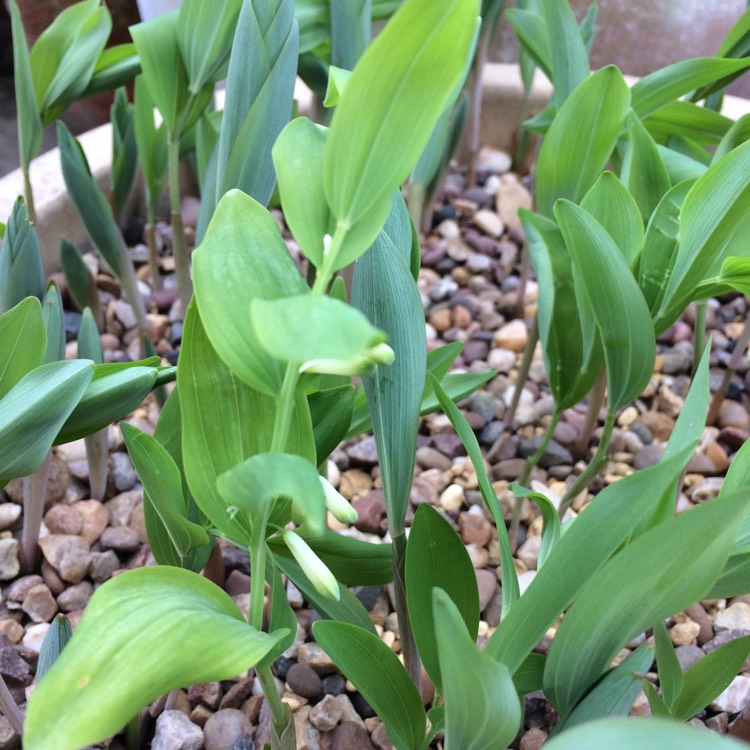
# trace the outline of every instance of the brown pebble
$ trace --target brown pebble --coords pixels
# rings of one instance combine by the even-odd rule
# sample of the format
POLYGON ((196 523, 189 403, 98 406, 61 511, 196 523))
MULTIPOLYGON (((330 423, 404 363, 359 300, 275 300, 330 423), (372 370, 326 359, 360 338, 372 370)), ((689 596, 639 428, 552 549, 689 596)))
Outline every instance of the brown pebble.
POLYGON ((458 522, 460 535, 464 544, 476 544, 480 546, 485 546, 489 541, 492 535, 492 524, 482 515, 466 511, 459 514, 458 522))
POLYGON ((710 618, 708 614, 700 603, 696 603, 685 609, 685 614, 694 622, 695 622, 701 627, 697 637, 697 642, 700 647, 713 638, 713 626, 710 618))
POLYGON ((521 738, 519 746, 520 750, 539 750, 546 740, 548 735, 541 729, 535 727, 528 730, 521 738))
POLYGON ((287 672, 286 679, 290 689, 298 695, 310 699, 317 697, 323 690, 323 685, 321 679, 315 670, 304 664, 296 663, 291 666, 287 672))
POLYGON ((637 418, 636 422, 645 425, 651 432, 655 440, 662 442, 668 440, 674 426, 674 419, 663 413, 656 411, 649 411, 642 414, 637 418))
POLYGON ((346 721, 339 725, 333 732, 332 745, 332 750, 374 750, 368 734, 364 727, 352 721, 346 721))
POLYGON ((367 533, 380 534, 382 531, 382 524, 386 510, 383 492, 380 490, 374 490, 352 501, 352 505, 358 514, 358 519, 354 522, 354 526, 359 530, 367 533))
POLYGON ((75 507, 59 504, 54 506, 44 515, 44 523, 50 533, 57 534, 64 534, 77 535, 81 533, 83 524, 82 519, 75 507))
POLYGON ((71 586, 61 593, 57 598, 57 602, 60 610, 67 613, 76 610, 82 610, 86 605, 90 599, 93 593, 93 587, 91 583, 87 581, 82 581, 81 583, 71 586))
POLYGON ((729 463, 727 454, 721 446, 717 443, 709 443, 705 449, 706 456, 710 459, 714 466, 716 471, 721 474, 727 470, 729 463))
POLYGON ((122 552, 132 552, 138 549, 140 545, 139 535, 136 530, 126 526, 119 526, 115 527, 108 527, 102 534, 100 540, 101 546, 105 549, 109 549, 122 552))

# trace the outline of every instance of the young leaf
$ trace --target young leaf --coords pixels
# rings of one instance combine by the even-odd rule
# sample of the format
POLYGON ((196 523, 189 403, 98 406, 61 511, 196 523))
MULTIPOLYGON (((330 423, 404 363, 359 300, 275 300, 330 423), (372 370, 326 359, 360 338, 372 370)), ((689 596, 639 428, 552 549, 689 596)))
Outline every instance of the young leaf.
POLYGON ((70 294, 77 307, 81 310, 87 307, 96 312, 96 317, 101 318, 102 313, 100 309, 98 293, 94 277, 75 246, 71 241, 61 237, 59 246, 60 260, 70 294))
POLYGON ((43 640, 39 655, 36 673, 36 680, 37 684, 41 681, 50 669, 72 637, 72 630, 69 619, 63 614, 59 613, 53 620, 43 640))
POLYGON ((313 427, 317 459, 319 467, 323 463, 345 437, 352 419, 352 409, 354 397, 354 387, 349 384, 312 393, 307 396, 313 427))
POLYGON ((155 212, 155 205, 158 201, 163 189, 166 177, 168 162, 166 125, 162 122, 157 128, 154 116, 154 102, 143 76, 138 76, 135 82, 134 105, 134 133, 143 176, 149 213, 155 212))
POLYGON ((10 391, 22 377, 41 364, 46 346, 46 338, 39 300, 34 297, 28 297, 0 317, 0 349, 3 353, 3 360, 0 364, 0 399, 10 391))
POLYGON ((116 93, 110 116, 112 125, 113 145, 112 172, 111 176, 112 182, 113 202, 116 207, 118 216, 122 215, 132 190, 135 179, 138 160, 135 139, 134 112, 133 107, 128 101, 126 92, 124 88, 119 88, 116 93))
POLYGON ((29 221, 28 213, 23 199, 19 197, 14 204, 0 247, 0 313, 8 311, 28 296, 33 296, 41 300, 44 294, 45 286, 42 258, 36 230, 29 221))
POLYGON ((275 396, 279 391, 283 378, 282 364, 267 354, 258 341, 254 328, 249 324, 250 302, 255 298, 270 300, 308 293, 309 289, 296 268, 273 217, 257 202, 237 189, 222 197, 200 247, 193 253, 193 277, 200 315, 212 345, 227 364, 246 384, 270 396, 275 396))
POLYGON ((554 81, 550 46, 545 19, 540 13, 521 8, 520 3, 518 8, 508 8, 505 14, 522 46, 523 52, 530 57, 534 64, 539 67, 550 81, 554 81))
POLYGON ((42 313, 46 335, 46 348, 43 360, 46 363, 65 359, 65 348, 66 340, 64 314, 61 295, 55 281, 50 281, 42 302, 42 313))
POLYGON ((438 587, 455 605, 462 621, 462 625, 472 642, 476 640, 479 618, 479 603, 476 576, 466 549, 453 528, 437 511, 425 503, 418 507, 411 527, 406 554, 406 590, 410 621, 420 657, 437 690, 443 691, 439 657, 440 653, 437 635, 437 623, 433 616, 433 588, 438 587))
POLYGON ((325 156, 324 173, 326 197, 339 225, 348 229, 375 208, 386 209, 391 192, 404 182, 422 152, 439 117, 455 95, 467 71, 469 55, 474 42, 479 8, 477 0, 407 0, 369 47, 354 70, 350 82, 334 115, 325 156))
POLYGON ((347 623, 326 621, 317 621, 312 628, 315 639, 346 676, 356 687, 387 727, 389 737, 398 750, 419 750, 426 731, 425 713, 420 695, 395 654, 378 636, 347 623))
POLYGON ((353 3, 349 0, 330 0, 330 10, 331 64, 351 71, 367 47, 370 39, 372 0, 357 0, 353 3))
POLYGON ((483 750, 489 747, 507 747, 517 734, 522 722, 521 705, 509 671, 505 665, 497 662, 476 647, 466 628, 460 612, 447 594, 439 589, 433 589, 433 614, 441 673, 443 677, 445 696, 445 750, 483 750))
POLYGON ((157 566, 128 571, 110 580, 95 592, 72 639, 43 681, 39 683, 30 701, 26 720, 24 741, 31 750, 73 750, 100 741, 117 732, 142 708, 158 696, 185 685, 232 678, 255 664, 288 633, 283 630, 266 635, 247 625, 235 603, 216 585, 194 573, 166 566, 157 566))
POLYGON ((666 707, 670 713, 682 691, 684 683, 684 676, 678 659, 666 628, 663 622, 659 621, 654 626, 654 637, 655 641, 657 666, 662 696, 666 707))
POLYGON ((542 540, 539 553, 537 569, 541 568, 559 540, 560 536, 560 518, 557 510, 549 498, 539 492, 535 492, 512 482, 508 487, 517 498, 528 498, 537 504, 542 513, 543 524, 542 531, 542 540))
POLYGON ((647 118, 643 123, 657 143, 666 144, 672 136, 680 135, 689 138, 704 146, 717 146, 733 124, 731 119, 717 112, 680 100, 661 108, 647 118))
POLYGON ((571 202, 562 200, 555 205, 555 214, 578 273, 601 334, 607 370, 608 407, 615 410, 638 396, 646 385, 652 373, 655 354, 655 342, 652 332, 651 317, 642 294, 622 255, 606 230, 592 217, 571 202))
POLYGON ((663 523, 643 534, 608 561, 588 582, 566 614, 549 651, 545 675, 545 694, 564 712, 570 710, 594 681, 602 675, 619 649, 651 623, 685 607, 704 596, 719 576, 747 507, 745 493, 735 493, 704 504, 663 523), (672 551, 667 559, 663 554, 664 548, 672 551))

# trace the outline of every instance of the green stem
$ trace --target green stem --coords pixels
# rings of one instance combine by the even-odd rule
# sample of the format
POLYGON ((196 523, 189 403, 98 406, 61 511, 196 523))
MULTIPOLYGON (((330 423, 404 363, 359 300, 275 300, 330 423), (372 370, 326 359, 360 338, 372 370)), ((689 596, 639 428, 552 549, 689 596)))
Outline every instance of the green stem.
POLYGON ((285 705, 279 696, 274 677, 270 667, 265 667, 256 671, 264 695, 269 705, 276 734, 280 736, 287 724, 288 720, 288 714, 285 705))
POLYGON ((697 371, 706 343, 706 326, 707 300, 700 300, 695 302, 695 322, 694 337, 693 374, 697 371))
POLYGON ((403 528, 400 533, 392 536, 392 555, 394 594, 394 602, 399 628, 402 654, 407 672, 419 691, 421 685, 421 665, 408 613, 406 595, 405 572, 405 562, 407 539, 403 528))
POLYGON ((599 412, 603 403, 606 389, 606 371, 603 365, 599 374, 589 393, 587 401, 587 409, 581 431, 573 446, 576 457, 581 456, 585 457, 590 440, 598 421, 599 412))
POLYGON ((561 501, 559 508, 560 517, 562 517, 567 509, 571 505, 578 495, 589 483, 598 472, 607 457, 607 452, 613 429, 616 415, 615 411, 610 408, 607 413, 600 442, 596 452, 594 456, 589 464, 566 493, 561 501))
POLYGON ((330 244, 325 254, 325 260, 318 272, 312 291, 315 294, 324 294, 328 287, 335 271, 336 267, 336 260, 340 252, 342 246, 349 232, 349 228, 338 223, 335 232, 330 244))
MULTIPOLYGON (((562 415, 562 411, 558 409, 553 413, 552 418, 544 434, 541 442, 534 454, 527 459, 522 471, 516 482, 524 487, 527 483, 533 469, 541 459, 552 437, 556 427, 562 415)), ((518 531, 520 520, 520 514, 523 502, 523 498, 516 497, 513 508, 510 525, 509 534, 512 546, 515 547, 517 543, 518 531)))
POLYGON ((34 198, 30 177, 29 167, 27 166, 22 169, 24 184, 24 198, 29 220, 32 225, 36 225, 36 214, 34 198))
POLYGON ((260 632, 263 628, 263 616, 265 596, 265 581, 266 555, 267 551, 265 537, 267 523, 270 509, 266 503, 266 509, 260 517, 253 519, 250 546, 251 582, 249 624, 260 632))
POLYGON ((159 261, 156 240, 155 212, 149 198, 149 205, 147 211, 147 241, 149 253, 149 269, 153 289, 161 289, 161 280, 159 268, 159 261))
POLYGON ((180 141, 178 136, 170 134, 168 141, 168 170, 170 205, 173 240, 173 249, 178 292, 182 305, 184 315, 193 293, 193 288, 190 273, 187 245, 181 214, 181 200, 179 178, 179 157, 180 141))
POLYGON ((141 344, 141 356, 146 357, 146 340, 149 335, 149 331, 145 305, 138 289, 136 275, 132 260, 123 241, 120 248, 120 281, 135 316, 139 329, 139 337, 141 344))
POLYGON ((295 392, 299 376, 297 362, 288 362, 281 389, 277 401, 272 441, 270 451, 275 452, 285 452, 295 401, 295 392))

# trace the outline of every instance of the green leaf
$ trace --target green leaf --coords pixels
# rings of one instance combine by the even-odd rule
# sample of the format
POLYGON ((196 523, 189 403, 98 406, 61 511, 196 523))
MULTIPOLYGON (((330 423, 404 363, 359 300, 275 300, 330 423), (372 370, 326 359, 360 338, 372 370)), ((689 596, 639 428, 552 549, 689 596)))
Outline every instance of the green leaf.
POLYGON ((110 115, 112 125, 113 145, 112 172, 111 176, 113 200, 121 217, 131 193, 134 184, 138 162, 135 137, 134 112, 133 106, 129 104, 125 88, 120 88, 116 92, 110 115))
POLYGON ((654 625, 654 635, 656 650, 657 667, 659 676, 659 682, 665 706, 671 712, 682 691, 684 683, 683 672, 665 625, 661 620, 654 625))
POLYGON ((99 305, 98 293, 95 280, 89 269, 75 246, 70 240, 61 237, 59 246, 60 260, 70 294, 77 307, 81 310, 85 308, 98 309, 99 305))
POLYGON ((349 384, 312 393, 307 396, 313 427, 317 459, 319 467, 323 463, 345 437, 351 423, 354 392, 353 385, 349 384))
POLYGON ((313 531, 321 533, 325 526, 326 513, 325 500, 319 477, 314 465, 300 456, 281 453, 268 452, 254 455, 218 476, 217 483, 218 490, 225 500, 229 511, 249 514, 251 524, 268 512, 266 508, 278 498, 292 499, 293 517, 296 523, 305 524, 313 531))
POLYGON ((607 371, 608 409, 619 408, 639 395, 648 382, 652 373, 655 354, 655 341, 652 333, 651 318, 644 298, 620 251, 606 230, 592 217, 573 203, 563 200, 555 204, 555 214, 601 334, 607 371))
POLYGON ((454 529, 437 511, 426 504, 421 504, 417 509, 410 531, 406 554, 406 591, 410 622, 419 654, 426 670, 438 691, 444 690, 440 669, 439 629, 433 615, 433 588, 438 587, 453 603, 472 642, 476 640, 480 613, 476 575, 470 559, 462 542, 454 529))
POLYGON ((331 61, 333 66, 350 70, 352 69, 367 47, 370 39, 371 20, 371 0, 357 0, 353 2, 349 0, 330 0, 330 11, 331 61))
POLYGON ((217 7, 198 0, 186 0, 181 5, 177 16, 176 29, 178 45, 187 71, 190 91, 197 94, 206 83, 214 83, 224 76, 228 61, 235 29, 243 0, 230 0, 217 7))
POLYGON ((750 204, 750 142, 746 142, 716 163, 692 186, 683 203, 680 224, 680 240, 672 272, 669 278, 659 310, 654 320, 654 325, 657 333, 662 332, 671 325, 691 299, 695 288, 713 265, 719 262, 726 247, 733 239, 736 232, 743 227, 750 204))
POLYGON ((735 493, 694 508, 644 533, 617 554, 592 576, 566 614, 549 651, 545 675, 545 693, 562 712, 570 710, 593 682, 603 674, 620 648, 651 623, 683 609, 704 596, 720 574, 747 507, 745 493, 735 493), (665 559, 663 549, 670 549, 670 555, 665 559))
POLYGON ((657 143, 665 144, 672 136, 681 135, 706 146, 717 146, 730 128, 733 123, 731 119, 721 114, 685 101, 675 101, 652 114, 644 121, 644 125, 657 143))
POLYGON ((140 405, 157 383, 158 369, 158 360, 146 361, 127 363, 126 367, 121 364, 102 364, 96 366, 93 377, 80 400, 54 440, 56 444, 72 441, 94 433, 116 420, 124 418, 140 405))
POLYGON ((638 117, 642 119, 699 87, 737 72, 745 71, 750 65, 750 59, 732 60, 718 57, 710 58, 700 57, 674 63, 645 76, 633 85, 632 90, 633 108, 638 117))
POLYGON ((750 113, 740 117, 728 130, 717 147, 712 158, 713 163, 725 156, 738 146, 750 139, 750 113))
POLYGON ((332 219, 323 188, 323 161, 328 130, 302 116, 291 121, 282 131, 273 147, 272 154, 276 171, 285 220, 305 255, 316 268, 321 268, 324 256, 324 236, 333 232, 332 219))
POLYGON ((66 126, 58 120, 57 127, 57 134, 63 175, 70 198, 85 227, 87 234, 96 248, 100 252, 115 275, 120 277, 122 271, 120 255, 123 241, 109 203, 91 174, 87 161, 79 143, 75 140, 66 126))
POLYGON ((156 126, 154 115, 154 102, 143 76, 139 76, 135 82, 134 105, 134 132, 146 191, 147 205, 155 215, 156 205, 163 190, 166 177, 168 161, 167 140, 167 129, 164 123, 156 126))
POLYGON ((539 13, 529 10, 522 9, 518 8, 509 8, 505 14, 506 18, 510 22, 523 50, 543 72, 550 81, 554 80, 550 46, 545 18, 539 13))
POLYGON ((296 268, 273 217, 258 202, 237 190, 232 190, 220 201, 203 241, 193 254, 193 277, 200 314, 212 345, 237 376, 250 386, 273 397, 279 392, 283 377, 282 363, 268 355, 259 342, 253 326, 249 325, 251 301, 256 298, 268 300, 308 293, 309 289, 296 268))
POLYGON ((91 78, 99 56, 106 43, 112 28, 112 20, 107 6, 96 0, 82 0, 63 10, 37 39, 29 55, 38 109, 41 115, 43 125, 49 125, 74 101, 84 92, 91 78))
POLYGON ((228 190, 239 188, 265 206, 270 199, 276 182, 271 153, 273 144, 291 116, 298 52, 298 30, 293 16, 294 8, 293 0, 273 0, 265 3, 244 2, 238 19, 228 71, 225 106, 218 146, 216 188, 215 198, 208 196, 204 198, 217 203, 228 190))
POLYGON ((6 395, 17 383, 23 377, 41 364, 46 346, 46 338, 39 300, 34 297, 28 297, 0 317, 0 349, 3 353, 3 358, 0 364, 0 399, 6 395))
POLYGON ((561 531, 560 526, 560 517, 554 505, 545 495, 528 489, 513 482, 508 487, 517 498, 528 498, 537 504, 541 511, 543 520, 542 535, 542 540, 538 558, 538 569, 542 566, 559 540, 561 531))
POLYGON ((168 533, 173 547, 184 567, 189 553, 193 548, 209 543, 205 529, 187 519, 187 510, 180 471, 173 459, 156 438, 140 431, 128 424, 122 423, 121 428, 130 457, 147 494, 168 533))
POLYGON ((631 111, 627 119, 627 132, 621 152, 622 158, 620 178, 635 199, 643 221, 647 222, 664 194, 671 188, 670 180, 655 142, 636 115, 631 111))
POLYGON ((13 54, 14 86, 17 114, 17 130, 19 145, 20 166, 27 171, 32 160, 40 151, 43 140, 43 130, 38 107, 25 31, 16 0, 10 0, 8 6, 11 22, 13 54))
POLYGON ((386 338, 383 332, 374 327, 360 311, 338 300, 322 295, 311 295, 308 290, 307 294, 273 300, 254 299, 251 304, 250 317, 257 341, 271 357, 300 365, 300 370, 338 374, 354 374, 369 365, 370 355, 386 338))
POLYGON ((543 674, 546 661, 546 656, 538 653, 530 653, 514 673, 513 676, 513 682, 520 696, 542 689, 543 685, 543 674))
POLYGON ((36 673, 36 680, 37 684, 41 681, 50 669, 72 637, 72 630, 69 619, 63 614, 59 613, 53 619, 42 643, 39 655, 36 673))
POLYGON ((630 107, 630 92, 619 70, 611 65, 595 73, 581 84, 568 98, 555 117, 540 150, 537 168, 537 201, 539 213, 551 219, 553 205, 558 198, 566 198, 576 203, 580 201, 598 177, 608 161, 624 123, 630 107))
POLYGON ((44 294, 45 286, 41 252, 36 231, 29 221, 27 209, 23 200, 20 196, 15 202, 0 247, 0 313, 8 311, 28 296, 33 296, 41 300, 44 294))
POLYGON ((0 487, 12 478, 30 475, 40 467, 46 457, 59 430, 80 399, 92 377, 94 366, 92 362, 85 360, 74 360, 65 362, 52 362, 35 368, 17 382, 0 400, 0 487))
POLYGON ((645 644, 630 654, 616 667, 610 670, 567 716, 561 718, 554 731, 556 735, 562 731, 598 719, 610 716, 626 716, 631 709, 642 687, 645 673, 650 669, 654 659, 654 648, 645 644))
POLYGON ((486 649, 494 658, 507 664, 513 674, 543 636, 548 628, 573 600, 586 582, 638 528, 646 520, 653 516, 653 497, 661 497, 680 473, 693 451, 684 449, 678 456, 628 476, 601 491, 587 507, 586 511, 568 525, 547 561, 517 603, 511 608, 489 640, 486 649))
POLYGON ((401 193, 393 195, 391 213, 377 240, 355 268, 351 301, 375 327, 384 330, 395 355, 394 363, 387 367, 377 366, 372 374, 363 380, 375 435, 390 529, 393 536, 402 532, 410 495, 415 458, 421 396, 424 387, 426 367, 426 341, 423 310, 418 290, 409 268, 412 237, 411 224, 401 193))
POLYGON ((318 621, 313 624, 312 628, 315 639, 339 668, 355 686, 385 724, 391 741, 400 750, 419 750, 426 731, 425 713, 420 695, 397 657, 379 637, 348 623, 325 621, 318 621))
POLYGON ((131 43, 125 43, 105 48, 98 57, 93 74, 82 96, 87 97, 99 93, 112 91, 119 87, 129 84, 141 71, 140 60, 136 52, 135 45, 131 43))
POLYGON ((328 108, 336 106, 338 104, 351 76, 351 69, 346 69, 331 65, 328 69, 328 83, 324 100, 323 105, 328 108))
POLYGON ((474 43, 479 6, 477 0, 407 0, 369 47, 358 63, 333 118, 325 157, 324 172, 326 197, 339 225, 348 229, 374 209, 384 210, 390 195, 407 177, 423 150, 440 115, 458 93, 458 88, 467 72, 468 58, 474 43))
POLYGON ((445 750, 484 750, 489 747, 507 747, 518 733, 522 723, 521 704, 508 668, 477 648, 467 630, 461 614, 449 596, 440 589, 432 589, 433 613, 441 672, 443 676, 445 695, 445 750))
MULTIPOLYGON (((662 163, 668 174, 671 184, 676 185, 685 180, 691 180, 696 179, 705 173, 707 166, 688 155, 683 153, 657 144, 657 149, 662 163)), ((684 138, 684 136, 673 136, 668 139, 672 143, 678 138, 684 138)))
POLYGON ((256 663, 288 632, 262 633, 247 625, 235 603, 216 585, 194 573, 161 565, 129 571, 110 580, 95 592, 72 639, 29 702, 24 741, 31 750, 73 750, 100 741, 117 732, 141 709, 157 697, 185 685, 231 679, 256 663))
POLYGON ((644 236, 644 225, 638 205, 631 191, 611 172, 605 170, 581 201, 580 206, 600 223, 605 228, 620 250, 628 266, 633 268, 643 246, 644 236))
POLYGON ((66 340, 63 305, 62 300, 58 287, 54 281, 50 281, 42 302, 42 314, 46 335, 46 348, 43 363, 65 360, 65 350, 66 340))

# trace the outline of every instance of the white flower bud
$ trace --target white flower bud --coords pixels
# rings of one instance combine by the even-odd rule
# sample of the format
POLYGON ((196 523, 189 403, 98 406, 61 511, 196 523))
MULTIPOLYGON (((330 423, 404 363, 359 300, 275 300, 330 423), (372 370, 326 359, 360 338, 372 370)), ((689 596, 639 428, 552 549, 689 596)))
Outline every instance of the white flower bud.
POLYGON ((284 531, 283 536, 284 541, 296 560, 315 588, 319 593, 329 598, 340 601, 340 594, 338 582, 329 569, 320 559, 306 542, 297 534, 293 531, 284 531))

